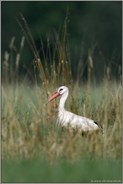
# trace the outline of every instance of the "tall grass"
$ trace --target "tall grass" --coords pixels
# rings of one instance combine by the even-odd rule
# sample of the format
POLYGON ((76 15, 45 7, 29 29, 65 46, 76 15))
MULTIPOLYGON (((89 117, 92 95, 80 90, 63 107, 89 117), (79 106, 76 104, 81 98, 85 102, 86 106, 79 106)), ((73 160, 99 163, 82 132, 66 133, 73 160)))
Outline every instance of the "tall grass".
POLYGON ((108 99, 102 95, 106 95, 102 93, 103 87, 96 88, 94 95, 92 95, 93 89, 90 98, 90 109, 86 108, 86 97, 82 93, 82 89, 76 86, 72 91, 67 103, 67 109, 71 110, 77 114, 84 115, 88 117, 96 120, 99 122, 99 126, 103 126, 103 133, 89 135, 82 138, 79 134, 72 135, 68 130, 62 130, 56 126, 57 107, 56 102, 46 105, 47 100, 47 96, 45 90, 39 87, 32 87, 20 85, 16 90, 9 86, 2 86, 2 121, 3 153, 4 151, 3 157, 8 157, 14 155, 14 157, 21 157, 21 153, 25 157, 32 157, 36 155, 38 156, 42 154, 47 155, 48 159, 52 161, 53 157, 55 159, 63 157, 70 159, 76 159, 83 155, 91 155, 97 157, 97 156, 106 158, 111 157, 116 157, 121 156, 121 92, 121 88, 119 85, 117 89, 112 89, 111 84, 110 87, 111 91, 106 92, 108 99), (99 99, 97 103, 93 101, 96 95, 99 99), (100 96, 97 95, 101 92, 100 96))
MULTIPOLYGON (((19 64, 21 56, 21 52, 24 46, 24 38, 23 36, 20 45, 20 49, 15 51, 15 60, 11 60, 12 51, 15 47, 13 37, 10 46, 10 53, 5 52, 5 57, 3 62, 2 75, 3 79, 2 86, 2 150, 3 168, 5 168, 8 160, 8 164, 15 159, 16 161, 25 159, 29 160, 46 159, 51 165, 62 161, 66 161, 72 163, 85 159, 103 159, 108 160, 121 158, 122 147, 121 130, 121 98, 122 88, 120 82, 113 81, 110 79, 110 75, 108 71, 105 72, 101 85, 92 85, 91 78, 92 71, 94 67, 92 61, 88 65, 88 79, 87 83, 81 86, 77 83, 73 83, 71 68, 70 57, 68 53, 68 48, 66 45, 66 21, 62 37, 57 39, 54 46, 53 59, 51 66, 48 65, 47 57, 44 58, 45 64, 44 68, 37 51, 32 37, 30 38, 31 34, 26 21, 23 17, 22 21, 27 30, 23 30, 22 23, 19 22, 27 39, 31 39, 31 47, 34 53, 34 62, 39 72, 42 84, 40 86, 36 81, 34 85, 28 85, 27 80, 23 80, 23 82, 19 84, 19 74, 18 76, 19 68, 19 64), (61 84, 69 86, 70 91, 70 95, 67 101, 66 106, 67 109, 76 113, 96 120, 103 129, 103 134, 102 132, 87 134, 83 136, 78 132, 72 131, 68 129, 62 129, 56 126, 56 121, 58 102, 58 100, 46 106, 48 96, 61 84), (56 61, 56 54, 58 58, 58 64, 56 61), (12 63, 16 63, 15 64, 12 69, 12 63)), ((7 167, 3 172, 3 181, 7 177, 5 173, 10 171, 10 167, 7 172, 7 167)), ((122 167, 118 167, 119 173, 122 167)), ((7 181, 13 180, 8 177, 7 181)), ((16 179, 16 182, 22 180, 16 179)), ((30 181, 29 179, 25 179, 25 181, 30 181)), ((83 181, 87 181, 87 179, 83 179, 83 181)), ((119 177, 116 179, 122 179, 119 177)))

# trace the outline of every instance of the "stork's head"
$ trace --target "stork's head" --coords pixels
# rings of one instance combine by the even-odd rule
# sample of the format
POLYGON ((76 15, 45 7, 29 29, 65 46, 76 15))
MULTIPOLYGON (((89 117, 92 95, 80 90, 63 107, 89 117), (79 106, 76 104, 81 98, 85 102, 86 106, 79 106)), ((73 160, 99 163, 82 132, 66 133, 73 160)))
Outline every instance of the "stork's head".
POLYGON ((68 95, 68 91, 69 91, 67 87, 66 86, 62 86, 60 87, 59 87, 57 91, 48 99, 48 102, 50 102, 59 96, 66 95, 68 95))

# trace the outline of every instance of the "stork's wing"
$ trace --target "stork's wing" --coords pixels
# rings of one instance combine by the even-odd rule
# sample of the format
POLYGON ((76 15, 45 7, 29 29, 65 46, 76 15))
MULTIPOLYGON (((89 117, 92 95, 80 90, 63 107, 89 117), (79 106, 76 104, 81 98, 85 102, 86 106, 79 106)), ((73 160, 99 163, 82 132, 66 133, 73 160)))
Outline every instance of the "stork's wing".
POLYGON ((59 123, 63 125, 61 126, 65 126, 65 127, 69 124, 74 128, 79 128, 83 131, 90 131, 99 129, 98 125, 92 120, 88 118, 77 115, 68 111, 63 111, 65 112, 59 112, 58 119, 59 119, 59 123))

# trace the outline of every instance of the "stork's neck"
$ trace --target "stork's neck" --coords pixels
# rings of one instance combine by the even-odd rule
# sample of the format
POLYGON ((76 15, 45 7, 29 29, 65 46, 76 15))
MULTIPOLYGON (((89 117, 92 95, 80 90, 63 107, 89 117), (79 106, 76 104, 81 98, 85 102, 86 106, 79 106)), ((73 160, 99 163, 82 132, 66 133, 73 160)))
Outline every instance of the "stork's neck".
POLYGON ((64 106, 67 98, 68 96, 68 92, 64 93, 61 97, 59 104, 59 110, 64 110, 64 106))

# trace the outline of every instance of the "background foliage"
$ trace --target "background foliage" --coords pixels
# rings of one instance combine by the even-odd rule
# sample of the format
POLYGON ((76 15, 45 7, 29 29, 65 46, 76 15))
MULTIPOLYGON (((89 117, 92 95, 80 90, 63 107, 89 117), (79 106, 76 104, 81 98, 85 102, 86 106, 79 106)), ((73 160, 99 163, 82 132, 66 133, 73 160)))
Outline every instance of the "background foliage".
MULTIPOLYGON (((121 17, 122 11, 121 4, 122 2, 84 2, 86 1, 80 2, 81 1, 75 2, 30 2, 2 2, 2 58, 4 58, 4 52, 9 49, 9 45, 12 37, 15 36, 16 40, 15 41, 18 46, 22 32, 16 20, 18 17, 19 13, 22 13, 26 19, 28 23, 30 28, 38 50, 40 55, 41 59, 43 59, 43 55, 41 43, 41 40, 43 40, 44 48, 44 52, 46 53, 48 43, 50 44, 51 54, 54 46, 52 36, 54 32, 59 32, 62 28, 66 15, 68 19, 67 22, 68 28, 67 35, 69 42, 71 57, 70 59, 72 63, 72 71, 74 79, 77 79, 78 68, 81 69, 82 73, 79 80, 83 80, 87 78, 87 61, 89 50, 91 50, 91 54, 93 58, 94 69, 94 73, 96 73, 96 78, 101 78, 104 72, 105 65, 111 67, 113 76, 118 77, 120 69, 121 73, 121 45, 122 23, 121 17)), ((20 63, 21 68, 25 64, 29 66, 29 64, 33 58, 32 54, 29 47, 25 47, 23 52, 23 56, 20 63)), ((21 69, 22 75, 26 72, 21 69)), ((31 66, 29 70, 32 70, 31 66)))

